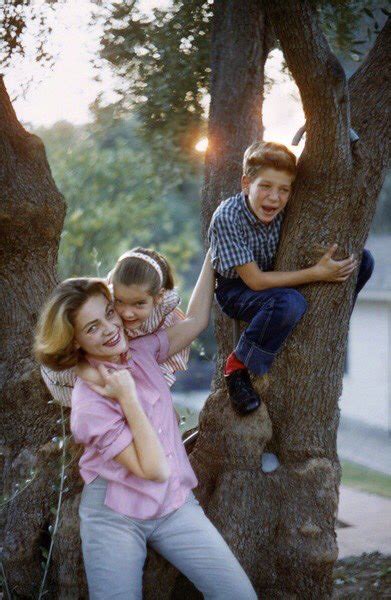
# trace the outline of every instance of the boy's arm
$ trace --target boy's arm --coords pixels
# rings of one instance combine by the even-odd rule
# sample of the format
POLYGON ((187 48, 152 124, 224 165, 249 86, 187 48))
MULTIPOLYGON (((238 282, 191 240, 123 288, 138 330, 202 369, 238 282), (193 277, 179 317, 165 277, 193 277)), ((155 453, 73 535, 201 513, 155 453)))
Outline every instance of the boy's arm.
POLYGON ((339 282, 345 281, 352 273, 357 265, 357 261, 353 255, 343 260, 337 261, 332 258, 337 248, 337 244, 333 244, 323 256, 318 263, 311 267, 302 270, 285 272, 281 271, 262 271, 255 262, 248 263, 235 267, 238 274, 246 285, 251 289, 255 291, 259 291, 277 287, 294 287, 305 284, 318 281, 339 282))

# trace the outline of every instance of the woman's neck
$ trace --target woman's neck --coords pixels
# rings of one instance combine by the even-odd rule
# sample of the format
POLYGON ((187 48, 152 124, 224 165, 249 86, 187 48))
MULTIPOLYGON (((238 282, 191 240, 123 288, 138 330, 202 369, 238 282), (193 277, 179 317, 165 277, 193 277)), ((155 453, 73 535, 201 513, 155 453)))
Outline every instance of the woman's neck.
POLYGON ((120 364, 122 363, 121 354, 117 354, 106 358, 101 356, 97 356, 90 354, 86 354, 87 361, 89 359, 96 361, 101 362, 103 362, 101 363, 107 362, 115 364, 120 364))

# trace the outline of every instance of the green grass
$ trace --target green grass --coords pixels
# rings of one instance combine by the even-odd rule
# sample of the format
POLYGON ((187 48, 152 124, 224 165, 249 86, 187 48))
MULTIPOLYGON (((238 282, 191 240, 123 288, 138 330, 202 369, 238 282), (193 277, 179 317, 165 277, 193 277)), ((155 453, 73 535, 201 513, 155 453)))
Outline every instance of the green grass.
POLYGON ((352 462, 346 461, 341 461, 342 473, 342 484, 354 488, 370 493, 376 494, 384 497, 391 498, 391 477, 385 474, 367 468, 352 462))

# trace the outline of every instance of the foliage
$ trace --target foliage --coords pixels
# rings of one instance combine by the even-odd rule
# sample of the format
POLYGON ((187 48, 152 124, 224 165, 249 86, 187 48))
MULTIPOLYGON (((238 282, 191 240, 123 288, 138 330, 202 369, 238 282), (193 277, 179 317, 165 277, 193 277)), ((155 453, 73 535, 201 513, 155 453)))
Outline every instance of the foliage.
POLYGON ((33 40, 35 44, 34 51, 34 57, 37 62, 51 62, 52 57, 48 51, 47 44, 47 38, 51 32, 51 20, 53 16, 53 9, 59 0, 46 0, 46 2, 37 3, 30 0, 2 0, 1 5, 2 10, 0 16, 0 63, 3 69, 7 68, 16 57, 25 56, 26 46, 26 40, 29 34, 30 41, 33 40))
MULTIPOLYGON (((99 16, 103 29, 100 57, 108 62, 120 81, 118 107, 128 111, 129 106, 134 106, 143 126, 144 135, 153 143, 155 154, 171 158, 172 162, 185 166, 191 164, 194 159, 194 141, 205 135, 208 94, 210 90, 210 50, 213 9, 213 1, 197 0, 174 0, 167 9, 154 9, 152 17, 148 18, 139 13, 136 0, 127 0, 123 2, 110 2, 99 16)), ((356 31, 364 26, 366 42, 379 30, 379 22, 385 18, 385 14, 381 12, 380 5, 387 4, 387 0, 312 0, 315 8, 319 11, 323 28, 330 42, 339 55, 357 60, 367 48, 356 37, 356 31)))
POLYGON ((212 10, 210 2, 203 0, 173 0, 172 5, 168 10, 154 9, 152 18, 143 17, 138 9, 135 0, 127 0, 123 2, 111 2, 102 15, 103 34, 101 40, 101 57, 109 62, 121 81, 121 87, 117 90, 119 94, 119 103, 126 111, 131 104, 136 107, 147 139, 152 139, 161 156, 175 155, 175 161, 191 162, 197 159, 194 150, 195 143, 205 132, 204 109, 204 99, 209 87, 209 53, 212 10))
POLYGON ((331 1, 322 1, 319 8, 321 24, 330 43, 339 57, 344 62, 351 61, 360 62, 373 44, 374 40, 382 27, 389 12, 390 0, 347 0, 341 1, 335 0, 331 1))
POLYGON ((188 271, 191 260, 200 251, 199 228, 195 224, 199 211, 197 180, 175 180, 169 183, 163 180, 155 171, 148 150, 134 137, 135 123, 131 120, 116 123, 111 127, 103 127, 101 123, 95 123, 91 126, 76 127, 66 123, 59 123, 51 128, 36 130, 46 145, 54 178, 68 205, 67 215, 59 251, 59 274, 61 278, 82 275, 104 275, 113 265, 118 256, 127 249, 136 245, 152 245, 166 254, 182 276, 188 271))

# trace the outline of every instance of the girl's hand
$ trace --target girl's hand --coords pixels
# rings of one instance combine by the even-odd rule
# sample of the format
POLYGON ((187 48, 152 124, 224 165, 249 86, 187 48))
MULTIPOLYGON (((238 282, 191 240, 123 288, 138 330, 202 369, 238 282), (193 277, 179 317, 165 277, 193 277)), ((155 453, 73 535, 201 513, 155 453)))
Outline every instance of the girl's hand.
POLYGON ((138 402, 137 392, 134 380, 130 373, 127 369, 116 370, 111 372, 103 365, 99 365, 98 368, 99 373, 103 381, 103 385, 99 385, 94 383, 90 383, 90 387, 99 394, 103 396, 118 400, 122 407, 133 402, 138 402))
POLYGON ((333 244, 314 267, 313 267, 316 280, 318 281, 335 282, 345 282, 357 267, 357 260, 352 255, 346 259, 337 261, 332 258, 337 248, 337 244, 333 244))

